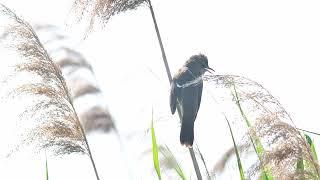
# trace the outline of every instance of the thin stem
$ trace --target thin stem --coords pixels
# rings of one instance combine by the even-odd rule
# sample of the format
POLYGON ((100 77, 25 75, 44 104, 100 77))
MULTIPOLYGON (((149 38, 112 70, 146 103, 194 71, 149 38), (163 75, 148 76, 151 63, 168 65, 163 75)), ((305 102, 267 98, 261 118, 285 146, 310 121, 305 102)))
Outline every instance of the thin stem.
MULTIPOLYGON (((156 20, 153 8, 151 2, 151 0, 147 0, 152 17, 155 29, 160 47, 162 55, 162 57, 166 70, 170 85, 172 81, 172 78, 169 67, 165 52, 161 38, 158 26, 156 20)), ((189 149, 189 151, 197 177, 198 180, 202 180, 202 178, 198 163, 196 159, 194 151, 192 147, 187 149, 189 149)), ((177 110, 179 115, 180 121, 181 119, 181 110, 178 105, 178 107, 177 110)))
POLYGON ((320 133, 313 132, 308 130, 300 129, 302 128, 297 128, 298 130, 306 132, 313 134, 318 135, 320 136, 320 133))
MULTIPOLYGON (((83 137, 88 151, 89 157, 92 163, 93 167, 96 177, 97 180, 100 180, 92 155, 90 149, 85 133, 78 116, 76 112, 73 104, 72 99, 70 96, 69 91, 61 74, 61 72, 49 56, 47 52, 42 46, 38 37, 34 31, 33 31, 31 26, 18 18, 15 14, 13 14, 14 18, 18 21, 21 21, 26 27, 30 29, 30 31, 35 39, 36 39, 37 46, 42 47, 43 53, 44 51, 45 58, 50 64, 54 69, 58 80, 61 84, 63 89, 66 94, 67 98, 66 99, 70 104, 75 115, 76 119, 79 124, 81 131, 83 137)), ((8 8, 7 10, 10 12, 11 12, 8 8)))
POLYGON ((235 142, 234 136, 232 131, 231 126, 229 122, 229 121, 226 116, 224 116, 229 128, 230 133, 232 138, 235 151, 237 159, 237 162, 239 170, 241 180, 245 180, 245 178, 242 165, 239 152, 237 146, 235 142))
POLYGON ((197 177, 198 180, 202 180, 202 178, 199 167, 197 162, 193 148, 193 147, 189 148, 188 147, 190 155, 195 169, 197 177))
MULTIPOLYGON (((271 175, 271 178, 270 175, 268 167, 264 167, 263 163, 262 162, 262 153, 264 150, 264 149, 259 139, 258 139, 255 131, 253 131, 253 138, 252 136, 249 132, 248 134, 251 142, 257 155, 259 160, 262 164, 262 169, 263 173, 267 180, 268 179, 273 179, 271 175)), ((250 128, 252 127, 251 124, 248 119, 242 108, 234 82, 233 83, 233 89, 235 94, 234 95, 232 91, 232 95, 234 96, 236 103, 237 106, 240 111, 241 115, 246 122, 247 126, 250 128)))
POLYGON ((81 124, 80 123, 80 128, 83 135, 84 140, 86 144, 89 156, 94 170, 95 174, 97 180, 100 180, 97 170, 95 163, 93 159, 93 156, 92 156, 90 148, 86 137, 85 133, 81 124))
POLYGON ((80 127, 81 132, 83 136, 87 149, 89 156, 91 162, 94 170, 95 174, 97 180, 100 180, 96 166, 94 161, 93 158, 90 148, 85 132, 82 125, 76 112, 74 106, 70 97, 68 93, 67 97, 68 95, 69 100, 74 112, 80 127))
POLYGON ((210 179, 210 174, 205 161, 203 156, 201 152, 200 151, 199 147, 196 143, 196 149, 197 149, 201 159, 205 168, 207 175, 208 179, 210 179))
MULTIPOLYGON (((50 57, 49 57, 46 52, 47 60, 48 58, 51 65, 52 65, 55 70, 57 74, 57 78, 60 82, 67 97, 67 101, 69 102, 71 106, 78 123, 79 123, 80 129, 84 140, 86 145, 89 156, 90 159, 94 170, 95 174, 97 180, 100 180, 95 163, 93 159, 93 157, 91 153, 90 147, 88 143, 86 135, 79 118, 77 114, 71 98, 67 87, 66 86, 65 82, 62 78, 61 73, 60 75, 60 70, 58 70, 57 66, 54 64, 50 57)), ((39 39, 38 41, 40 42, 39 39)), ((37 37, 36 35, 35 37, 37 37)))
POLYGON ((172 82, 172 78, 169 67, 165 52, 161 38, 158 26, 156 20, 153 8, 151 2, 151 0, 148 0, 149 7, 152 17, 155 28, 157 35, 158 39, 162 54, 163 61, 165 66, 168 78, 170 83, 172 82))

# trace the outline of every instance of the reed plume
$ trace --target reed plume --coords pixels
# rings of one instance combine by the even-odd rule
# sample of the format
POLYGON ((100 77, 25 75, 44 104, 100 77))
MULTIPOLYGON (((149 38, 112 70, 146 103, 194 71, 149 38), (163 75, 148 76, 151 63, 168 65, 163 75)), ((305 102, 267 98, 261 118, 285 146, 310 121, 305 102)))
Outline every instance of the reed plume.
POLYGON ((92 0, 75 0, 75 1, 72 7, 71 12, 74 13, 75 19, 78 23, 82 20, 84 20, 88 21, 88 23, 86 33, 90 32, 95 25, 97 21, 101 24, 104 25, 108 22, 111 17, 122 12, 128 11, 129 10, 133 10, 140 6, 142 4, 146 2, 146 0, 92 0))
MULTIPOLYGON (((294 123, 290 116, 282 106, 279 101, 275 98, 261 85, 244 77, 228 75, 211 75, 206 77, 212 88, 218 89, 224 94, 214 93, 220 96, 215 98, 217 102, 231 108, 224 112, 229 118, 234 120, 232 124, 243 127, 246 131, 238 132, 238 134, 242 134, 243 138, 241 142, 238 142, 240 151, 244 154, 243 158, 247 158, 251 155, 257 155, 257 141, 251 141, 251 138, 258 139, 261 144, 260 154, 250 166, 247 160, 246 172, 248 178, 257 177, 267 166, 270 170, 272 175, 275 179, 289 179, 301 177, 307 178, 319 178, 319 166, 312 154, 310 147, 301 132, 296 128, 294 123), (297 171, 297 163, 302 160, 306 165, 303 169, 297 171)), ((219 163, 217 167, 221 164, 223 165, 230 158, 230 153, 227 153, 219 163)))
POLYGON ((75 109, 86 132, 99 130, 104 132, 108 132, 111 130, 115 130, 115 126, 114 121, 105 103, 101 101, 104 98, 98 84, 95 79, 95 75, 91 65, 79 51, 75 50, 72 46, 72 41, 68 34, 55 25, 35 25, 35 30, 39 36, 40 40, 48 52, 49 55, 62 71, 62 74, 66 81, 66 84, 70 91, 71 96, 74 101, 75 109), (85 104, 80 100, 86 97, 91 97, 87 99, 85 104), (88 100, 93 102, 88 104, 88 100))
POLYGON ((2 155, 9 156, 15 153, 29 148, 32 152, 36 153, 41 150, 45 150, 54 154, 85 153, 89 155, 96 174, 97 179, 99 179, 86 137, 74 108, 72 100, 65 82, 59 69, 50 58, 30 25, 18 17, 8 8, 0 4, 0 55, 2 60, 0 81, 2 85, 0 89, 1 105, 1 109, 5 112, 4 114, 7 119, 8 126, 2 128, 1 135, 3 141, 8 143, 7 148, 2 155), (8 136, 12 139, 8 141, 4 138, 8 136))

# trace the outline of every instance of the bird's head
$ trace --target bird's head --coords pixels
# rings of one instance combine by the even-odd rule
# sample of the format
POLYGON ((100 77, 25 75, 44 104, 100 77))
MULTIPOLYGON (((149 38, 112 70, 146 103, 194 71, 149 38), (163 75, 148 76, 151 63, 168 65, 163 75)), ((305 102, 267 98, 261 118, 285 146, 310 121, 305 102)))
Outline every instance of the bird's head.
POLYGON ((197 54, 199 55, 194 55, 190 57, 190 58, 185 64, 186 67, 193 73, 198 76, 204 74, 206 71, 213 72, 215 71, 213 69, 209 67, 208 62, 208 60, 206 56, 202 54, 197 54))

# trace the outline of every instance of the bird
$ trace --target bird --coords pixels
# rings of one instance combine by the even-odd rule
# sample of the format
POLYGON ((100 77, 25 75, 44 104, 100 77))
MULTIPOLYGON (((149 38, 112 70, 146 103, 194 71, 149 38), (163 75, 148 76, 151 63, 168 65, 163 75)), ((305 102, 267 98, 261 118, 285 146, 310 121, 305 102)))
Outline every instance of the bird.
POLYGON ((170 104, 171 112, 173 115, 178 107, 181 112, 181 117, 180 144, 190 148, 193 146, 194 136, 194 123, 200 106, 203 87, 202 75, 207 71, 211 72, 214 71, 208 64, 208 60, 206 56, 202 54, 198 54, 190 57, 174 76, 171 83, 170 98, 170 104))

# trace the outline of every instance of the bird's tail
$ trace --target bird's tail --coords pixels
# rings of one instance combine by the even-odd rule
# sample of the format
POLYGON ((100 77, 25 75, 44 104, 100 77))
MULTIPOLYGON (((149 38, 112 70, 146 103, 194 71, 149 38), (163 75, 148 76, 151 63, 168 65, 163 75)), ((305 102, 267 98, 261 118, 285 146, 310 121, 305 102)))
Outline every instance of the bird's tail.
POLYGON ((188 147, 192 147, 194 139, 194 121, 190 122, 186 121, 182 121, 181 129, 180 134, 180 142, 181 144, 186 146, 188 147))

